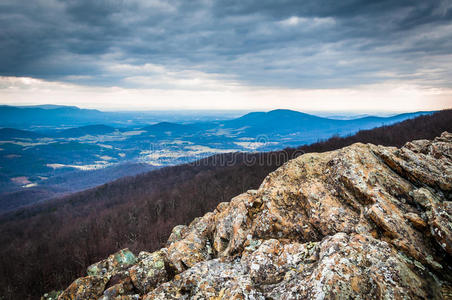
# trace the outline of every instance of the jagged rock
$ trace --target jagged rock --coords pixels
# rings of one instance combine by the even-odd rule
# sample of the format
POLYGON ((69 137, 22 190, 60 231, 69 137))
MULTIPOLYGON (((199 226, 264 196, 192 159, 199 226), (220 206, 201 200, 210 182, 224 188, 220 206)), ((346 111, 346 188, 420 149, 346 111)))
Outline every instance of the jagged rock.
POLYGON ((213 213, 207 213, 205 216, 195 219, 189 226, 184 238, 169 245, 168 250, 168 258, 172 265, 176 268, 179 273, 193 266, 197 263, 203 261, 213 258, 213 250, 211 244, 211 236, 215 225, 213 213))
POLYGON ((136 294, 134 295, 124 295, 112 297, 105 296, 105 295, 98 299, 99 300, 140 300, 140 295, 136 294))
POLYGON ((244 299, 244 295, 249 299, 265 299, 262 293, 253 289, 253 284, 242 265, 239 261, 226 258, 221 258, 200 262, 193 267, 178 275, 171 281, 161 285, 145 296, 142 300, 148 300, 185 299, 244 299))
POLYGON ((188 226, 184 225, 178 225, 173 228, 171 233, 167 241, 167 246, 171 245, 173 243, 183 239, 188 230, 188 226))
POLYGON ((87 268, 87 274, 90 275, 111 277, 113 275, 117 272, 121 271, 128 268, 133 265, 137 262, 135 255, 128 249, 123 249, 111 255, 106 259, 92 265, 87 268))
POLYGON ((452 202, 450 201, 442 201, 439 199, 428 190, 425 189, 414 194, 419 196, 417 197, 422 197, 420 201, 425 205, 427 219, 430 226, 430 231, 432 235, 440 246, 451 255, 452 253, 452 202))
POLYGON ((439 288, 438 284, 429 287, 429 282, 410 269, 416 266, 411 264, 387 243, 368 236, 357 234, 338 233, 322 240, 317 250, 318 260, 313 267, 303 263, 294 271, 289 271, 283 281, 272 289, 268 296, 274 299, 325 299, 339 298, 348 299, 385 299, 422 298, 426 299, 432 297, 439 288))
POLYGON ((103 293, 108 280, 106 276, 88 276, 79 278, 72 283, 58 298, 60 300, 72 300, 93 299, 97 299, 102 296, 103 293))
POLYGON ((130 295, 133 291, 133 287, 134 288, 132 283, 131 280, 116 284, 108 288, 104 291, 103 296, 98 299, 102 300, 106 300, 119 298, 123 296, 132 296, 130 295))
MULTIPOLYGON (((214 211, 194 220, 189 226, 175 226, 166 247, 152 254, 143 252, 133 266, 111 267, 108 259, 89 268, 89 273, 104 277, 87 276, 73 283, 64 293, 74 294, 74 290, 104 293, 105 284, 94 289, 94 278, 109 278, 115 274, 130 274, 135 288, 143 295, 143 299, 396 299, 445 299, 451 295, 452 287, 452 134, 444 133, 433 141, 421 140, 408 143, 400 149, 359 143, 336 151, 306 154, 290 161, 266 177, 259 189, 239 195, 227 203, 220 203, 214 211)), ((119 297, 121 286, 116 283, 107 290, 113 297, 119 297)))
POLYGON ((168 265, 167 250, 164 248, 160 250, 153 253, 143 252, 139 253, 139 263, 134 266, 130 268, 130 276, 135 287, 143 294, 149 292, 159 284, 165 282, 169 279, 169 274, 168 274, 166 265, 168 265))
POLYGON ((170 282, 163 284, 147 295, 144 299, 202 299, 212 297, 220 299, 281 299, 318 299, 339 297, 357 299, 365 295, 370 299, 380 297, 390 299, 407 297, 412 298, 429 298, 438 293, 439 285, 432 286, 409 268, 414 266, 386 243, 367 236, 356 234, 350 236, 344 233, 339 233, 331 237, 325 238, 321 243, 289 244, 284 245, 274 239, 265 241, 259 249, 239 260, 215 259, 200 263, 178 275, 170 282))
POLYGON ((258 249, 254 251, 249 248, 243 252, 241 260, 252 280, 255 284, 260 285, 276 284, 282 281, 288 271, 296 271, 307 270, 309 265, 317 261, 318 251, 318 243, 312 242, 302 244, 298 243, 284 244, 274 239, 270 239, 261 243, 258 249))
POLYGON ((128 272, 118 272, 110 278, 106 286, 102 297, 98 299, 104 300, 117 299, 121 299, 122 297, 131 296, 135 294, 135 289, 131 279, 128 272))
POLYGON ((218 256, 228 256, 239 252, 249 233, 250 229, 251 219, 248 214, 248 209, 254 204, 254 200, 252 193, 248 192, 232 199, 230 203, 220 203, 217 207, 217 212, 215 215, 215 230, 213 236, 213 245, 215 250, 218 254, 218 256))

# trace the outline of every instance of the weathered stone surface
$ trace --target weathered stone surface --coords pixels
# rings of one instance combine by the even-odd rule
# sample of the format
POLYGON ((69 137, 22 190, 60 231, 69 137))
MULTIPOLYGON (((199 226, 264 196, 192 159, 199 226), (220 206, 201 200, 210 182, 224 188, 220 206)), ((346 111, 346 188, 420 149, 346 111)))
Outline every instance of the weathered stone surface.
POLYGON ((88 276, 79 278, 72 283, 58 298, 60 300, 73 300, 92 299, 96 299, 102 296, 104 290, 108 279, 102 276, 88 276))
POLYGON ((107 259, 89 268, 89 274, 104 276, 88 276, 73 283, 64 293, 72 295, 90 293, 113 297, 134 297, 132 291, 124 292, 124 283, 115 283, 104 292, 105 285, 95 285, 95 279, 109 278, 116 274, 130 274, 134 287, 146 299, 448 299, 452 290, 452 134, 444 133, 433 141, 421 140, 408 143, 400 149, 359 143, 336 151, 305 154, 285 164, 266 178, 258 190, 245 193, 234 198, 229 202, 220 203, 214 211, 194 220, 189 226, 175 226, 166 247, 154 253, 143 252, 133 265, 115 264, 107 259))
POLYGON ((250 229, 251 220, 248 209, 254 205, 254 198, 252 193, 248 192, 232 199, 230 203, 220 203, 217 208, 218 211, 215 215, 215 228, 213 236, 213 245, 215 250, 218 254, 218 256, 227 256, 237 254, 241 249, 249 233, 250 229))
POLYGON ((247 248, 243 253, 241 260, 252 280, 258 286, 280 283, 283 279, 288 271, 298 271, 305 270, 308 265, 317 261, 318 251, 318 243, 314 242, 310 242, 303 244, 298 243, 284 244, 275 239, 271 239, 262 242, 257 250, 253 251, 253 248, 247 248))
POLYGON ((173 228, 171 233, 167 241, 167 246, 168 246, 175 242, 182 240, 185 236, 188 230, 188 226, 184 225, 178 225, 173 228))
POLYGON ((133 265, 137 262, 135 255, 128 249, 123 249, 111 255, 106 259, 92 265, 87 268, 87 274, 90 275, 101 276, 105 276, 109 277, 113 275, 117 272, 121 271, 128 268, 133 265))
POLYGON ((429 285, 430 281, 424 280, 428 278, 433 281, 432 277, 421 277, 421 275, 411 270, 412 265, 389 244, 371 237, 358 234, 338 233, 324 239, 315 250, 317 250, 318 259, 314 265, 307 263, 299 264, 284 275, 285 279, 270 291, 269 296, 275 299, 330 299, 334 298, 353 299, 401 299, 406 298, 411 299, 422 298, 426 299, 432 297, 439 288, 439 283, 429 285))
POLYGON ((139 291, 142 294, 148 293, 159 284, 165 282, 169 279, 169 275, 166 269, 168 264, 167 255, 167 250, 164 248, 160 250, 153 253, 143 252, 139 253, 139 263, 129 269, 130 276, 134 285, 139 291))
POLYGON ((260 299, 265 300, 263 294, 255 290, 251 281, 245 270, 238 260, 224 259, 214 259, 201 262, 184 272, 178 275, 171 281, 163 284, 145 296, 144 300, 158 299, 162 300, 169 299, 260 299))
POLYGON ((105 288, 103 295, 100 299, 101 300, 118 299, 122 299, 122 297, 131 296, 135 295, 135 289, 131 279, 128 272, 121 272, 112 276, 108 282, 105 288))
POLYGON ((176 268, 179 273, 193 266, 197 263, 203 261, 213 258, 213 251, 211 243, 212 234, 214 229, 215 221, 214 223, 215 217, 213 213, 208 213, 200 218, 195 219, 189 226, 184 238, 169 245, 168 250, 168 258, 172 265, 176 268))
POLYGON ((99 300, 140 300, 140 298, 141 298, 139 294, 134 294, 136 295, 123 295, 114 297, 110 297, 106 296, 105 295, 98 299, 99 300))

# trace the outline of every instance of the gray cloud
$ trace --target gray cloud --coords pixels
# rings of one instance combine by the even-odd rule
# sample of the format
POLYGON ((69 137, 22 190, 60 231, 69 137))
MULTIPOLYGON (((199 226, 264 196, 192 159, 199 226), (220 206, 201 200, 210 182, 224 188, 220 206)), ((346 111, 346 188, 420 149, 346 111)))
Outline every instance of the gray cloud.
POLYGON ((272 1, 268 0, 195 0, 191 1, 135 0, 66 0, 5 0, 0 3, 0 76, 28 76, 45 79, 97 85, 131 85, 129 77, 138 75, 129 71, 113 72, 111 66, 120 65, 142 66, 148 64, 163 66, 166 73, 190 70, 215 74, 247 84, 280 87, 321 88, 344 87, 390 80, 410 80, 429 86, 450 86, 452 81, 451 69, 452 29, 452 0, 434 1, 314 0, 305 1, 291 0, 272 1))

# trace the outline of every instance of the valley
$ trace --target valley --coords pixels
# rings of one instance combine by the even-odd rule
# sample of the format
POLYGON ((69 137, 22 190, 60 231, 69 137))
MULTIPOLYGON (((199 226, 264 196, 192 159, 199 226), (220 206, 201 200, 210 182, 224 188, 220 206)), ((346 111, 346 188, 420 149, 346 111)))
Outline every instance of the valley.
MULTIPOLYGON (((309 144, 336 136, 345 136, 353 134, 357 131, 395 123, 432 112, 420 112, 384 117, 363 117, 355 119, 331 119, 289 110, 275 110, 268 112, 252 112, 237 118, 218 120, 218 117, 191 118, 186 116, 173 117, 179 123, 164 121, 144 125, 142 115, 136 115, 129 126, 114 127, 111 123, 80 126, 66 128, 68 123, 59 123, 67 115, 54 112, 52 119, 44 119, 49 110, 63 109, 59 108, 40 110, 30 119, 28 129, 4 128, 0 129, 0 211, 10 210, 20 206, 93 187, 124 176, 132 176, 157 168, 187 163, 220 153, 272 151, 309 144), (47 125, 46 129, 33 127, 38 124, 47 125)), ((94 111, 95 118, 88 120, 85 111, 84 120, 73 114, 71 124, 83 124, 83 122, 112 121, 114 117, 109 113, 94 111)), ((165 120, 163 116, 153 116, 157 118, 165 120)), ((127 118, 134 118, 130 112, 127 118)))

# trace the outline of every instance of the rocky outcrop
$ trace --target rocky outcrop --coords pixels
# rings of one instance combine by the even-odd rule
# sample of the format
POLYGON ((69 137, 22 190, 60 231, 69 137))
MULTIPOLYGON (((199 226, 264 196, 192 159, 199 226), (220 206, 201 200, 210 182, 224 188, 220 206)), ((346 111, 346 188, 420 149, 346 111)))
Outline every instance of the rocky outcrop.
POLYGON ((196 219, 189 226, 179 225, 173 229, 166 247, 153 253, 142 252, 136 257, 126 249, 88 268, 88 276, 76 280, 60 295, 60 299, 319 299, 451 299, 452 292, 452 134, 444 133, 433 141, 421 140, 408 143, 400 149, 359 143, 336 151, 306 154, 290 161, 268 176, 258 190, 249 191, 234 198, 229 203, 220 203, 214 211, 196 219))

